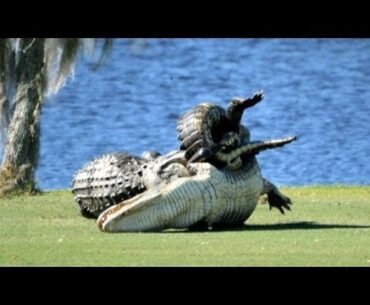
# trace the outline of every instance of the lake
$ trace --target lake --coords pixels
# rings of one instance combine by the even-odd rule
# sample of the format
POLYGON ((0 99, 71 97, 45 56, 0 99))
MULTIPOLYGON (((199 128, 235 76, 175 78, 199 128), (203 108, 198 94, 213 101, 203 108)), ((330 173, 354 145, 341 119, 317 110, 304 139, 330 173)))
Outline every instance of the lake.
POLYGON ((178 115, 200 102, 207 101, 226 107, 231 98, 237 96, 249 96, 259 89, 264 90, 265 97, 262 102, 245 112, 243 122, 251 131, 252 141, 294 135, 298 135, 298 141, 279 149, 266 151, 257 156, 263 175, 278 185, 345 184, 370 184, 370 39, 117 39, 105 64, 92 72, 92 60, 87 57, 78 61, 74 76, 58 94, 47 99, 42 113, 40 162, 37 172, 38 186, 43 190, 69 188, 75 172, 92 159, 107 152, 124 151, 139 155, 146 150, 155 150, 165 153, 178 147, 176 124, 178 115))

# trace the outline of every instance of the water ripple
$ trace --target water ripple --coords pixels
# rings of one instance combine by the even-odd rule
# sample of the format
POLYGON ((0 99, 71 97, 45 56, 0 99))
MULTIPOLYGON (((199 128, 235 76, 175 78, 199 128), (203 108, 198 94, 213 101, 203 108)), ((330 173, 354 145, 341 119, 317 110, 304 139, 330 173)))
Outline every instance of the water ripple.
POLYGON ((90 71, 88 62, 80 62, 77 66, 74 81, 69 81, 59 94, 46 102, 42 115, 41 157, 37 176, 41 189, 56 189, 69 187, 74 172, 89 160, 101 154, 112 151, 127 151, 138 155, 145 150, 154 149, 164 153, 177 147, 176 116, 199 102, 207 100, 226 106, 231 97, 251 95, 257 89, 265 90, 265 100, 246 113, 242 121, 251 129, 253 140, 297 134, 300 140, 282 149, 261 153, 258 157, 264 175, 280 185, 330 184, 335 183, 370 184, 370 134, 369 129, 370 107, 370 39, 119 39, 105 65, 95 72, 90 71))

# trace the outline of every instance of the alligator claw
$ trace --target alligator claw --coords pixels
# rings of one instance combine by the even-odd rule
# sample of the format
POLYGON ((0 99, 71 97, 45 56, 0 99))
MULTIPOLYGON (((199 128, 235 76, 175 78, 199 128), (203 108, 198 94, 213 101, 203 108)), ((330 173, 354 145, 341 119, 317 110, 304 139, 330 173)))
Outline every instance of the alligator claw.
POLYGON ((263 99, 264 95, 264 91, 263 90, 259 90, 254 94, 253 99, 257 98, 259 99, 263 99))
POLYGON ((285 214, 284 208, 287 210, 291 211, 291 209, 290 205, 292 205, 290 198, 282 194, 275 185, 268 181, 268 180, 264 179, 264 190, 263 194, 267 194, 267 201, 269 204, 270 210, 274 207, 278 209, 282 214, 285 214))
POLYGON ((278 209, 282 214, 285 214, 284 208, 287 210, 291 211, 291 209, 289 205, 292 205, 292 203, 290 199, 279 192, 273 190, 268 193, 267 194, 268 201, 271 211, 272 207, 274 207, 278 209))
POLYGON ((206 162, 211 156, 212 158, 213 153, 209 149, 202 147, 189 159, 189 163, 200 162, 206 162))

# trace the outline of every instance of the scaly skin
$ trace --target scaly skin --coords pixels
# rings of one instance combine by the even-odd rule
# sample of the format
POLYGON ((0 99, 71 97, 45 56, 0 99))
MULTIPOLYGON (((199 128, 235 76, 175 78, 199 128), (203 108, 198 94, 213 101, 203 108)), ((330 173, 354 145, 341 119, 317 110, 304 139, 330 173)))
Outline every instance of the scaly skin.
POLYGON ((139 173, 141 166, 147 162, 144 159, 124 153, 111 153, 100 157, 88 163, 80 170, 76 174, 72 182, 72 191, 75 200, 78 204, 82 215, 89 218, 97 218, 99 214, 110 206, 129 198, 146 190, 145 186, 142 182, 139 173))
POLYGON ((250 134, 248 129, 240 123, 243 111, 262 100, 263 92, 257 92, 253 97, 245 99, 241 98, 233 99, 226 110, 216 105, 205 103, 198 105, 180 117, 177 128, 180 134, 180 150, 161 156, 154 152, 147 153, 145 158, 119 154, 104 156, 85 166, 75 177, 72 191, 84 217, 98 217, 98 224, 100 229, 108 232, 161 230, 171 228, 195 228, 203 226, 216 227, 242 225, 255 209, 259 196, 266 193, 270 207, 278 208, 284 214, 284 208, 290 210, 291 200, 282 194, 272 183, 262 178, 257 162, 254 156, 264 150, 280 147, 295 140, 295 137, 265 141, 250 142, 250 134))
MULTIPOLYGON (((225 158, 244 160, 241 167, 236 169, 212 167, 212 176, 206 175, 201 177, 197 174, 199 163, 189 163, 184 156, 186 151, 176 151, 148 160, 126 154, 109 154, 96 159, 88 164, 78 172, 73 181, 72 191, 76 201, 80 207, 81 214, 86 217, 96 218, 105 210, 111 206, 130 199, 137 200, 137 194, 147 193, 145 198, 157 190, 161 190, 166 185, 167 191, 176 193, 176 181, 182 181, 181 176, 190 179, 211 179, 219 175, 219 181, 215 185, 221 185, 219 189, 237 193, 242 192, 229 183, 242 177, 247 178, 240 186, 254 194, 254 185, 249 182, 250 174, 260 176, 259 170, 255 171, 258 166, 254 157, 255 153, 266 149, 278 147, 291 142, 294 137, 282 139, 248 143, 236 148, 225 155, 225 158), (189 177, 194 175, 198 178, 189 177)), ((257 193, 261 194, 263 188, 268 195, 270 205, 278 208, 283 212, 282 207, 288 208, 288 203, 272 184, 266 182, 261 190, 257 189, 257 193)), ((179 201, 191 199, 201 201, 205 199, 189 188, 179 196, 179 201)), ((233 225, 233 220, 224 219, 223 224, 233 225)), ((228 203, 225 203, 225 209, 224 213, 228 213, 228 203)), ((213 181, 208 182, 213 185, 213 181)))
POLYGON ((202 103, 194 107, 181 115, 177 123, 177 129, 179 133, 178 139, 182 142, 179 148, 186 151, 185 158, 191 162, 209 162, 218 168, 223 167, 232 170, 236 170, 242 166, 242 161, 239 157, 234 160, 228 158, 228 152, 240 146, 241 142, 249 142, 250 136, 249 130, 244 126, 240 124, 243 113, 245 109, 252 107, 258 103, 263 99, 263 92, 256 92, 251 98, 236 98, 232 99, 226 110, 219 106, 211 103, 202 103))
POLYGON ((102 231, 117 232, 157 231, 172 228, 187 228, 195 225, 200 222, 206 222, 211 228, 226 224, 230 226, 242 224, 254 211, 260 196, 263 192, 264 184, 257 162, 254 157, 240 169, 235 171, 225 170, 219 170, 209 163, 193 163, 191 166, 196 174, 188 177, 182 177, 163 183, 147 191, 108 209, 101 214, 97 221, 99 227, 102 231))
POLYGON ((72 191, 75 200, 79 205, 81 214, 85 217, 90 218, 97 218, 105 209, 122 201, 131 198, 164 181, 173 179, 173 177, 177 177, 189 175, 188 170, 180 163, 185 161, 183 152, 175 151, 163 156, 160 156, 153 152, 145 152, 142 157, 133 156, 126 153, 113 153, 104 155, 88 163, 80 170, 76 174, 72 182, 72 191))

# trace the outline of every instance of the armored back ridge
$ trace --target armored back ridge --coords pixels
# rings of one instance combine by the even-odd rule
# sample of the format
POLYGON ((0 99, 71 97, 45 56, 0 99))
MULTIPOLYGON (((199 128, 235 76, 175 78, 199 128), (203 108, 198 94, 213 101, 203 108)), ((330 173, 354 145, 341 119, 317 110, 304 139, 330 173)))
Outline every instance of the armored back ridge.
POLYGON ((131 198, 158 184, 170 181, 175 178, 190 175, 184 164, 186 161, 183 156, 182 152, 175 151, 163 156, 156 152, 144 152, 142 157, 134 156, 127 153, 113 153, 104 155, 90 162, 77 172, 72 182, 72 191, 75 200, 79 205, 81 214, 88 218, 96 218, 107 208, 120 202, 131 198))
POLYGON ((142 172, 141 174, 142 165, 149 162, 139 157, 133 156, 126 153, 111 153, 98 158, 87 164, 80 170, 76 174, 72 182, 72 192, 77 203, 79 204, 81 212, 84 216, 96 218, 99 214, 110 206, 122 201, 130 198, 146 190, 145 186, 141 180, 142 172))

